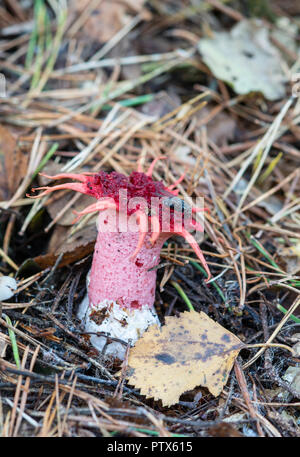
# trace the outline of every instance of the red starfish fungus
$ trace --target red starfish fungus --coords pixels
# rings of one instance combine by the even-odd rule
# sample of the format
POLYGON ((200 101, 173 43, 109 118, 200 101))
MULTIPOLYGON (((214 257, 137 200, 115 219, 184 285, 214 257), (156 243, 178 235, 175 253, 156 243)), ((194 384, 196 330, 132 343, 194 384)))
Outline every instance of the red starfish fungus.
MULTIPOLYGON (((77 219, 89 213, 99 212, 97 225, 98 235, 95 247, 92 266, 88 281, 88 297, 81 305, 79 312, 80 317, 84 318, 86 331, 95 332, 104 331, 117 338, 134 343, 149 325, 158 322, 153 306, 155 297, 156 271, 154 267, 159 263, 161 246, 173 234, 181 235, 189 243, 204 266, 209 280, 210 272, 203 255, 195 239, 190 232, 191 229, 203 231, 202 227, 195 219, 196 212, 202 210, 188 205, 177 197, 178 190, 173 190, 183 177, 169 187, 165 187, 163 183, 152 179, 152 171, 158 159, 155 159, 146 174, 140 171, 133 172, 128 176, 115 172, 107 173, 103 171, 96 174, 77 174, 65 173, 52 176, 42 175, 50 179, 72 179, 78 182, 69 182, 51 187, 42 187, 32 190, 44 190, 36 199, 56 190, 69 189, 95 197, 97 201, 77 214, 77 219)), ((111 343, 106 351, 121 358, 125 351, 119 343, 111 343)), ((104 345, 105 337, 93 336, 90 341, 100 350, 104 345)))

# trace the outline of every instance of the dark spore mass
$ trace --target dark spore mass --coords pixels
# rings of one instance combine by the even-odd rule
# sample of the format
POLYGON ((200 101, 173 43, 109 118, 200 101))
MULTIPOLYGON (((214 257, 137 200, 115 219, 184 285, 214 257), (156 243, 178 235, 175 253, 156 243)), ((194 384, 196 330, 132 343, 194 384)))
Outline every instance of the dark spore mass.
POLYGON ((169 365, 175 363, 175 361, 176 361, 174 357, 167 353, 160 353, 155 356, 156 359, 164 363, 169 365))
POLYGON ((228 334, 224 334, 221 338, 221 340, 226 342, 230 342, 230 336, 228 334))

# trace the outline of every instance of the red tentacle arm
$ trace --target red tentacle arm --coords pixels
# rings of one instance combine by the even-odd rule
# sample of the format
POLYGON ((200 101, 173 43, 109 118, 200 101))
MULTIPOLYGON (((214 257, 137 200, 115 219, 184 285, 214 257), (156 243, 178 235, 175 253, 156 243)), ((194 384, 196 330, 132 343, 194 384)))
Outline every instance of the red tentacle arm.
POLYGON ((161 232, 160 228, 160 224, 159 219, 157 216, 151 216, 150 218, 152 234, 151 235, 150 240, 149 240, 152 245, 153 246, 157 240, 161 232))
POLYGON ((44 187, 32 188, 32 192, 36 192, 36 191, 45 189, 44 192, 43 192, 36 196, 30 196, 30 198, 39 198, 49 194, 50 193, 57 190, 71 190, 85 194, 87 194, 86 186, 84 184, 78 183, 64 183, 66 184, 62 184, 51 187, 45 186, 44 187))
POLYGON ((102 199, 104 200, 100 200, 95 203, 90 205, 83 210, 79 212, 75 210, 73 211, 77 216, 73 223, 76 223, 82 216, 95 212, 99 212, 108 209, 118 209, 116 203, 111 199, 102 199))
POLYGON ((198 244, 195 239, 187 230, 183 228, 182 230, 178 232, 174 232, 174 233, 183 237, 190 245, 201 262, 208 276, 206 280, 206 283, 211 278, 211 274, 203 254, 198 244))
POLYGON ((193 213, 202 212, 206 212, 204 211, 210 212, 210 209, 208 207, 200 208, 196 207, 192 207, 192 211, 193 213))
POLYGON ((173 184, 167 187, 167 188, 169 191, 174 189, 184 178, 186 174, 187 173, 183 173, 180 177, 180 178, 176 180, 173 184))
POLYGON ((48 179, 52 180, 67 179, 71 179, 79 181, 84 182, 88 179, 87 178, 84 174, 64 173, 59 174, 52 176, 48 175, 44 173, 39 173, 39 175, 47 178, 48 179))
POLYGON ((141 249, 145 240, 145 238, 148 232, 148 218, 146 214, 142 211, 138 210, 136 213, 136 219, 138 223, 139 229, 139 237, 137 246, 134 252, 131 256, 131 260, 134 260, 141 249))
POLYGON ((175 196, 178 196, 179 192, 179 189, 175 189, 177 190, 168 190, 168 192, 175 196))
POLYGON ((161 156, 156 158, 155 158, 151 164, 147 172, 146 173, 147 176, 150 177, 152 176, 154 169, 154 168, 156 164, 159 160, 166 160, 167 158, 168 157, 161 156))
POLYGON ((202 224, 193 220, 191 220, 190 225, 190 227, 197 231, 203 232, 204 230, 204 228, 202 224))

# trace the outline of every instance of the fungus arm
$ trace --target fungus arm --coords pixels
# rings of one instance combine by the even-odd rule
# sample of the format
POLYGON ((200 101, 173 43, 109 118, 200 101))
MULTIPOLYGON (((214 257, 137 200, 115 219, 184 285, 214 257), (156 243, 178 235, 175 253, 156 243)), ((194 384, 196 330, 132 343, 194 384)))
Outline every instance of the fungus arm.
POLYGON ((167 158, 168 157, 161 156, 156 158, 155 158, 151 164, 147 172, 146 173, 147 176, 150 177, 151 177, 154 170, 154 168, 156 164, 159 160, 166 160, 167 158))
POLYGON ((90 205, 83 210, 79 212, 74 210, 74 212, 77 216, 73 223, 77 222, 83 215, 89 214, 94 212, 101 211, 108 209, 116 209, 117 211, 117 206, 115 202, 111 199, 102 199, 104 200, 100 200, 95 203, 90 205))
POLYGON ((151 227, 152 233, 150 239, 151 244, 154 245, 158 238, 161 231, 160 229, 160 225, 159 218, 156 216, 151 216, 150 220, 151 222, 151 227))
POLYGON ((134 252, 130 258, 132 259, 133 261, 141 249, 143 245, 146 235, 148 231, 148 218, 146 214, 142 211, 138 210, 136 213, 136 216, 139 228, 139 235, 138 244, 134 252))
POLYGON ((210 271, 203 254, 198 244, 195 239, 187 230, 183 228, 182 230, 178 232, 174 232, 174 233, 183 237, 190 245, 201 262, 208 276, 206 280, 206 282, 210 280, 211 279, 211 275, 210 271))
POLYGON ((31 198, 39 198, 49 194, 50 193, 57 190, 73 190, 81 193, 86 194, 88 193, 85 185, 81 183, 64 183, 66 184, 62 184, 51 187, 45 186, 44 187, 32 188, 32 192, 36 192, 38 190, 43 190, 45 191, 36 196, 28 196, 31 198))

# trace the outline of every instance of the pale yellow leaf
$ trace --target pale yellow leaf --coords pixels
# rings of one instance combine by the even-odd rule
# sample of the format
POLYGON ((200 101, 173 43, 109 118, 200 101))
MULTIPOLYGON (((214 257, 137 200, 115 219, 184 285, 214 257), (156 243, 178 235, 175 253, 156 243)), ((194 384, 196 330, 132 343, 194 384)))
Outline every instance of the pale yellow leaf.
POLYGON ((140 389, 142 395, 157 400, 161 399, 164 406, 169 406, 178 402, 181 394, 200 385, 208 388, 211 393, 216 396, 221 393, 226 382, 234 361, 240 350, 244 345, 236 336, 211 319, 203 312, 188 311, 181 314, 179 318, 175 317, 166 317, 166 323, 161 329, 156 325, 152 326, 136 344, 129 354, 127 375, 129 383, 140 389))

